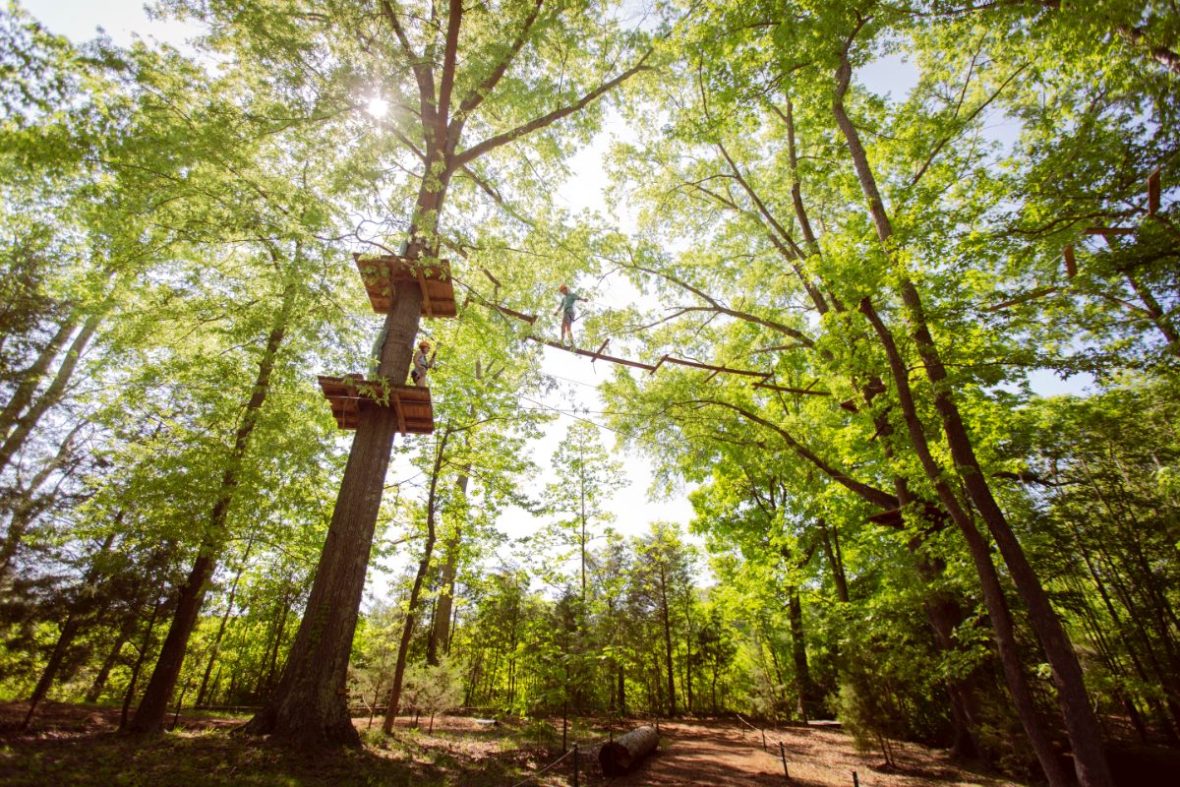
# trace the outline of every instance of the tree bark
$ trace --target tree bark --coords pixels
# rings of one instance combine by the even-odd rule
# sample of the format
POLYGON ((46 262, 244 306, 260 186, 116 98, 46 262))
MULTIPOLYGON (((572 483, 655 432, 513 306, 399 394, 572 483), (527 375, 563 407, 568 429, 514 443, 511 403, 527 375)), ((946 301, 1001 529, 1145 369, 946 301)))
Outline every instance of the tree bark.
POLYGON ((1035 701, 1024 674, 1010 610, 986 542, 944 478, 931 453, 912 396, 905 367, 891 334, 876 313, 866 297, 862 302, 861 309, 878 333, 890 364, 911 443, 927 475, 934 485, 943 506, 963 535, 980 580, 1001 662, 1017 714, 1051 786, 1064 787, 1070 783, 1057 759, 1050 740, 1037 715, 1035 701))
MULTIPOLYGON (((307 607, 276 691, 263 709, 247 724, 247 731, 307 745, 359 745, 359 737, 349 720, 346 699, 347 665, 358 614, 378 510, 396 427, 395 415, 387 408, 368 408, 362 411, 307 607)), ((574 114, 642 69, 643 61, 573 102, 456 153, 467 118, 492 91, 529 36, 533 17, 524 21, 518 34, 519 46, 510 46, 491 73, 465 98, 452 118, 450 103, 456 76, 462 5, 454 0, 449 5, 444 60, 436 94, 434 59, 413 50, 394 3, 381 2, 380 14, 391 28, 404 55, 409 61, 419 89, 419 111, 425 143, 424 168, 404 256, 411 261, 438 256, 438 225, 449 181, 455 172, 484 154, 574 114)), ((398 287, 385 324, 386 337, 377 373, 397 383, 406 380, 420 317, 422 294, 416 283, 398 287)))

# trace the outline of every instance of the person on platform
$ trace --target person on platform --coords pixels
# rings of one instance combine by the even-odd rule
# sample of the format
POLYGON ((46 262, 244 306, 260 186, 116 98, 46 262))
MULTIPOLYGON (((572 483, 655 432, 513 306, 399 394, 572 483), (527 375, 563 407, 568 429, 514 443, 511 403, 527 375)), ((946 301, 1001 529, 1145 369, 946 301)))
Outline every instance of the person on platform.
POLYGON ((426 341, 421 341, 413 357, 413 367, 410 374, 413 383, 420 388, 427 388, 427 372, 435 366, 436 351, 432 353, 430 344, 426 341))

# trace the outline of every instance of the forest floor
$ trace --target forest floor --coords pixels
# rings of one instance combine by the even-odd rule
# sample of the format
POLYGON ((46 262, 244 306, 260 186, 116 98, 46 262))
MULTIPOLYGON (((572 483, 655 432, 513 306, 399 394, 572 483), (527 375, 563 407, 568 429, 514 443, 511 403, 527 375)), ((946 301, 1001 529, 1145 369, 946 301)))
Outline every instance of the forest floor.
MULTIPOLYGON (((401 718, 392 737, 380 734, 380 721, 355 720, 365 742, 364 749, 323 754, 289 749, 229 733, 247 716, 182 717, 176 731, 144 740, 118 734, 119 710, 46 702, 29 732, 18 731, 26 706, 22 703, 0 703, 0 785, 348 785, 352 784, 510 786, 528 778, 528 784, 555 787, 572 784, 572 757, 535 779, 536 772, 560 756, 560 722, 540 721, 483 725, 467 717, 439 717, 429 731, 427 718, 414 730, 401 718)), ((919 787, 923 785, 979 785, 995 787, 1013 783, 955 767, 944 753, 909 743, 897 746, 897 769, 882 769, 880 755, 859 754, 848 734, 830 726, 791 727, 767 732, 768 753, 763 751, 761 735, 729 718, 661 723, 660 749, 629 776, 606 780, 597 766, 597 747, 609 734, 606 726, 579 727, 574 731, 581 744, 581 785, 783 785, 785 780, 777 742, 783 741, 793 785, 851 785, 853 770, 864 787, 919 787)), ((633 725, 625 721, 615 725, 616 733, 633 725)))
POLYGON ((853 785, 853 771, 863 787, 920 787, 926 785, 978 785, 989 787, 1016 783, 967 771, 952 763, 946 753, 914 744, 895 744, 896 768, 885 769, 881 754, 858 754, 850 735, 836 727, 794 726, 766 732, 767 751, 762 750, 762 735, 736 721, 709 719, 661 723, 659 751, 630 775, 601 782, 622 787, 638 787, 642 785, 784 785, 785 774, 778 742, 782 741, 792 784, 797 787, 842 786, 853 785))

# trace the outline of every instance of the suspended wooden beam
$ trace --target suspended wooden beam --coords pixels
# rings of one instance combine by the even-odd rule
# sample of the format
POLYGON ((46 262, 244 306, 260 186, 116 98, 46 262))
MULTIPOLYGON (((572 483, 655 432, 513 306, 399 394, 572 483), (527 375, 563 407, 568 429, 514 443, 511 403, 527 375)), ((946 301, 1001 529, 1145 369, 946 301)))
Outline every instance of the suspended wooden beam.
POLYGON ((1156 168, 1148 177, 1147 182, 1148 206, 1148 216, 1156 216, 1161 206, 1161 172, 1160 168, 1156 168))
MULTIPOLYGON (((525 337, 538 343, 578 355, 591 358, 592 363, 598 359, 654 373, 664 362, 713 372, 705 381, 721 373, 760 378, 764 382, 771 373, 708 364, 664 355, 653 365, 637 361, 606 355, 602 352, 610 342, 609 338, 603 341, 596 351, 591 351, 573 347, 568 347, 558 342, 531 335, 525 337)), ((532 325, 537 320, 537 316, 525 314, 493 302, 481 300, 483 305, 532 325)), ((828 395, 825 393, 816 395, 828 395)))
POLYGON ((1073 244, 1067 244, 1063 249, 1063 254, 1065 265, 1066 274, 1068 278, 1074 278, 1077 273, 1077 266, 1073 244))
POLYGON ((325 397, 329 402, 339 429, 351 430, 357 428, 362 410, 367 408, 382 407, 391 408, 397 420, 398 432, 406 434, 431 434, 434 429, 432 402, 429 389, 409 386, 395 386, 382 379, 368 380, 356 373, 341 377, 318 376, 318 382, 325 397))
POLYGON ((376 256, 366 256, 354 254, 354 260, 360 273, 374 311, 383 314, 388 313, 392 307, 395 284, 403 282, 416 282, 422 293, 422 315, 426 317, 457 317, 456 303, 449 261, 441 260, 429 264, 394 255, 376 256))
POLYGON ((526 338, 535 342, 574 354, 595 359, 600 359, 608 362, 639 369, 654 372, 656 367, 642 362, 600 354, 595 352, 574 347, 564 346, 558 342, 531 335, 526 338))

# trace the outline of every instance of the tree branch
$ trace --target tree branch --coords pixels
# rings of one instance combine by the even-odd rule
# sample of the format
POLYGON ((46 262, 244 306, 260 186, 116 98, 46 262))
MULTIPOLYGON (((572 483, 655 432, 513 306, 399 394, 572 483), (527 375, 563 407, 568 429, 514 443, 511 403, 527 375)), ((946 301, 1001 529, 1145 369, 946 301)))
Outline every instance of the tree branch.
POLYGON ((854 479, 837 469, 829 465, 821 458, 797 440, 788 432, 776 424, 742 407, 724 401, 703 399, 686 401, 681 404, 696 404, 717 406, 729 409, 749 420, 773 431, 790 446, 795 453, 812 464, 830 478, 872 504, 890 510, 898 508, 900 504, 897 497, 877 488, 854 479))
POLYGON ((465 116, 478 107, 501 79, 512 62, 522 49, 533 26, 538 16, 544 0, 535 0, 534 5, 521 28, 517 37, 501 59, 487 76, 466 96, 462 100, 457 114, 465 116))
POLYGON ((465 150, 453 159, 453 166, 458 167, 468 164, 488 152, 542 128, 546 127, 559 120, 576 113, 595 100, 640 71, 650 69, 643 65, 651 53, 650 49, 636 64, 612 79, 600 85, 572 104, 562 107, 506 132, 491 137, 465 150))

